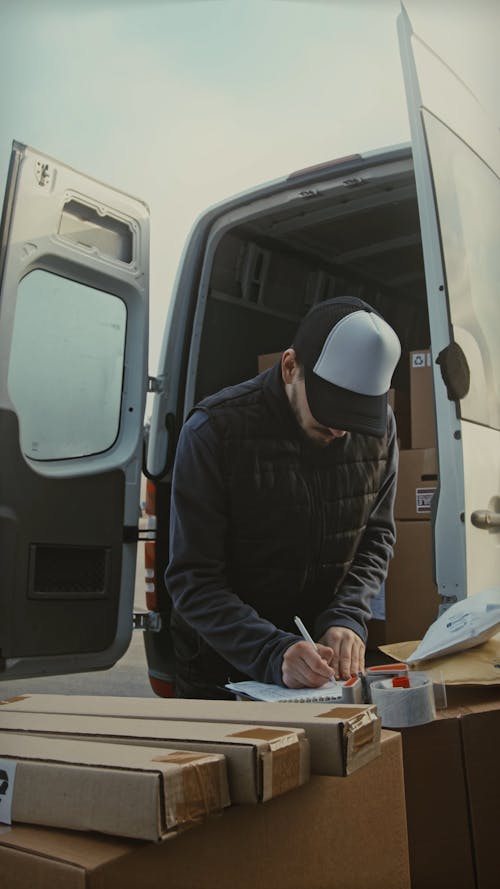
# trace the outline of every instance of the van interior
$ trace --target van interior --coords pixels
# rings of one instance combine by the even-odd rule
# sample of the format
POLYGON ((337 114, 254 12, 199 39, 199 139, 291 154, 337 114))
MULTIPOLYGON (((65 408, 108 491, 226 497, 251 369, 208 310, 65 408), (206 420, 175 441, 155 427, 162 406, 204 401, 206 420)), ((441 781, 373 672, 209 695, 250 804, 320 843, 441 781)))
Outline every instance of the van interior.
POLYGON ((410 149, 404 158, 362 170, 360 175, 335 177, 284 201, 279 195, 264 209, 249 209, 248 218, 225 232, 216 247, 209 283, 197 365, 194 402, 223 387, 254 376, 257 372, 257 355, 281 351, 290 346, 299 321, 312 305, 331 297, 349 295, 361 298, 378 310, 397 332, 402 344, 402 356, 394 377, 394 387, 408 390, 408 352, 429 347, 429 332, 423 259, 415 183, 410 149))

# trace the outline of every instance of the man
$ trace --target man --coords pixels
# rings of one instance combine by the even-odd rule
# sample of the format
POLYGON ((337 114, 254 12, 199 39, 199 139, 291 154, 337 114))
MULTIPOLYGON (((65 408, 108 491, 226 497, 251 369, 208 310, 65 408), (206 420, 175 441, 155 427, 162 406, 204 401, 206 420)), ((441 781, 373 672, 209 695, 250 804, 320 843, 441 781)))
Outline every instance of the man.
POLYGON ((165 576, 173 604, 171 626, 176 659, 178 697, 229 698, 223 684, 250 678, 295 687, 319 687, 333 675, 345 679, 363 669, 369 602, 385 579, 395 537, 393 513, 397 468, 397 449, 394 416, 387 404, 387 393, 401 350, 395 331, 367 304, 350 296, 326 301, 313 308, 299 326, 293 345, 284 352, 280 363, 253 379, 206 398, 194 409, 181 432, 174 471, 171 520, 171 559, 165 576), (317 643, 317 649, 298 635, 293 616, 299 615, 317 643))

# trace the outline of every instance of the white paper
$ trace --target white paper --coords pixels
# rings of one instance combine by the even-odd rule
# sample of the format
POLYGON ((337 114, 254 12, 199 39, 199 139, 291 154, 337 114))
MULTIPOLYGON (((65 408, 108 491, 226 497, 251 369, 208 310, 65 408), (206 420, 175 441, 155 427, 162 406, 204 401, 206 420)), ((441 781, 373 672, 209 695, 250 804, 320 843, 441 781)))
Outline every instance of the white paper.
POLYGON ((238 695, 242 695, 255 700, 273 702, 329 702, 342 700, 342 687, 345 683, 341 681, 327 683, 319 688, 311 688, 291 689, 279 685, 248 681, 233 683, 227 683, 226 688, 238 695))
POLYGON ((7 824, 11 824, 11 815, 15 775, 17 762, 7 759, 0 759, 0 822, 7 824))

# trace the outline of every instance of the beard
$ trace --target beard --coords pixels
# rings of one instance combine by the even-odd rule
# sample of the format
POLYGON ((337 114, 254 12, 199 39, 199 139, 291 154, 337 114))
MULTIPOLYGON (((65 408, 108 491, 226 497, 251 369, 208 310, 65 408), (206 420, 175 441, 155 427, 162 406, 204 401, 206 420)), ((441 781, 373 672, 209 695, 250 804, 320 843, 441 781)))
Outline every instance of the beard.
POLYGON ((322 449, 327 447, 335 440, 330 434, 323 432, 320 424, 314 425, 314 419, 311 414, 312 425, 308 429, 303 416, 302 409, 296 387, 292 386, 289 392, 289 400, 290 406, 302 434, 310 446, 322 449))

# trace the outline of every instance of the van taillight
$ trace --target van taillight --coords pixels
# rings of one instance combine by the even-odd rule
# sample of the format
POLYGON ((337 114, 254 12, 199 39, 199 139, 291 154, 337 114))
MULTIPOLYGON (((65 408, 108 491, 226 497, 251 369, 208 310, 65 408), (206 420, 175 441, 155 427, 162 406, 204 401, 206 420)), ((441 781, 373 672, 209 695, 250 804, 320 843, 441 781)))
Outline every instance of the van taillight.
POLYGON ((159 679, 149 674, 149 678, 152 690, 158 696, 166 698, 175 698, 175 687, 173 683, 168 681, 159 679))
POLYGON ((148 480, 146 484, 145 511, 147 515, 156 515, 156 488, 154 484, 151 480, 148 480))

